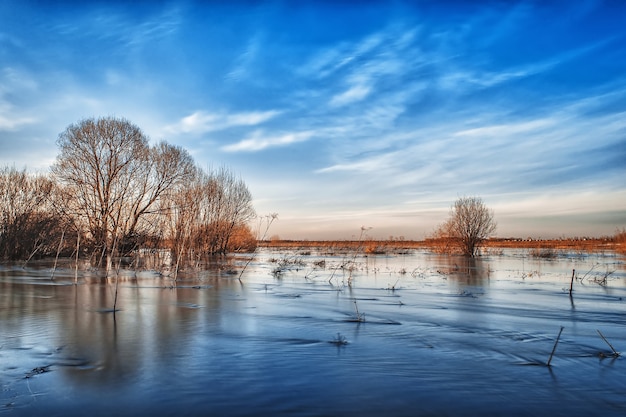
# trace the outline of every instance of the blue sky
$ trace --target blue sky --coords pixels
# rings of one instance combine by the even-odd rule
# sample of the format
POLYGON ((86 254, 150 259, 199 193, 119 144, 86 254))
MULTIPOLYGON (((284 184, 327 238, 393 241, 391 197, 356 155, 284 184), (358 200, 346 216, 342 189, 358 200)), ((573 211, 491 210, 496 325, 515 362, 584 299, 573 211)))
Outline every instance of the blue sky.
POLYGON ((447 217, 451 204, 460 196, 479 195, 495 213, 499 237, 605 236, 626 225, 626 1, 408 1, 128 2, 58 2, 5 0, 0 3, 0 164, 45 172, 56 156, 56 138, 68 125, 87 117, 123 116, 141 128, 152 141, 164 140, 187 148, 202 168, 228 167, 247 182, 258 214, 279 213, 269 233, 292 239, 350 239, 367 226, 369 237, 403 236, 408 239, 422 239, 447 217))

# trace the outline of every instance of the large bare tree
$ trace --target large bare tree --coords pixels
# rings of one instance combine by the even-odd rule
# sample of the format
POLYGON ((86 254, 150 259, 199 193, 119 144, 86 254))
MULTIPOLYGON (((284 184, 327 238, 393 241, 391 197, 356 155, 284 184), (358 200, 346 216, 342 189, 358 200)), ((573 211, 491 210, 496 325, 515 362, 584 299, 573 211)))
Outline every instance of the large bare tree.
POLYGON ((496 231, 497 224, 494 219, 494 215, 493 211, 486 207, 481 198, 477 197, 462 197, 457 199, 451 209, 449 217, 436 231, 436 236, 449 242, 458 247, 465 256, 475 257, 481 244, 496 231))
POLYGON ((193 171, 193 162, 187 151, 163 142, 151 148, 146 137, 139 128, 123 118, 106 117, 86 119, 71 125, 57 139, 60 152, 51 170, 61 185, 66 196, 67 212, 75 218, 75 222, 86 229, 94 247, 102 254, 101 260, 113 254, 124 241, 132 237, 142 225, 141 221, 151 213, 157 202, 166 191, 187 179, 193 171))
POLYGON ((72 197, 72 211, 85 223, 95 246, 101 249, 103 255, 110 255, 118 238, 123 214, 126 209, 125 205, 130 197, 133 179, 144 173, 149 153, 148 141, 139 128, 124 119, 110 118, 91 118, 71 125, 59 135, 57 142, 60 152, 51 171, 72 197))

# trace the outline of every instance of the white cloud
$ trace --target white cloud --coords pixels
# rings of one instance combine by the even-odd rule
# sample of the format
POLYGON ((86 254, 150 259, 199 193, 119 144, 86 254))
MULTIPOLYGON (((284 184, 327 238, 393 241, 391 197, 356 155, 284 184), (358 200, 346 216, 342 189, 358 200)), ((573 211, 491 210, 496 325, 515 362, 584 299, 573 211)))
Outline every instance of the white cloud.
POLYGON ((32 118, 22 118, 6 117, 0 114, 0 131, 11 131, 15 130, 24 125, 29 124, 35 123, 36 120, 32 118))
POLYGON ((354 171, 364 173, 369 173, 373 172, 379 175, 393 171, 394 166, 393 162, 398 158, 399 152, 392 152, 380 153, 370 156, 362 158, 355 158, 354 160, 340 163, 317 170, 316 173, 325 173, 343 171, 354 171))
POLYGON ((358 84, 353 86, 344 92, 333 96, 330 102, 330 106, 337 107, 342 106, 354 102, 360 101, 367 97, 371 91, 371 87, 363 84, 358 84))
POLYGON ((375 33, 358 42, 352 44, 346 43, 341 43, 314 56, 300 71, 302 74, 310 74, 320 78, 324 78, 332 75, 350 64, 355 62, 371 52, 384 42, 384 33, 375 33))
POLYGON ((15 115, 11 110, 13 107, 5 103, 0 102, 0 131, 12 131, 16 130, 24 125, 33 124, 37 122, 37 120, 33 118, 29 117, 22 117, 15 115))
POLYGON ((555 120, 547 119, 540 119, 538 120, 533 120, 525 122, 517 123, 495 125, 487 126, 465 130, 455 133, 455 136, 488 137, 499 136, 506 136, 533 131, 555 125, 555 120))
POLYGON ((170 133, 191 133, 198 134, 228 129, 233 127, 242 126, 254 126, 265 122, 279 115, 281 112, 272 110, 271 111, 249 112, 231 114, 223 113, 212 113, 201 111, 197 111, 192 114, 181 119, 178 123, 166 127, 166 131, 170 133))
POLYGON ((310 131, 286 134, 278 136, 265 136, 260 132, 257 131, 249 138, 230 145, 223 146, 222 150, 229 152, 249 152, 262 150, 270 147, 285 146, 295 143, 306 141, 313 136, 314 132, 310 131))

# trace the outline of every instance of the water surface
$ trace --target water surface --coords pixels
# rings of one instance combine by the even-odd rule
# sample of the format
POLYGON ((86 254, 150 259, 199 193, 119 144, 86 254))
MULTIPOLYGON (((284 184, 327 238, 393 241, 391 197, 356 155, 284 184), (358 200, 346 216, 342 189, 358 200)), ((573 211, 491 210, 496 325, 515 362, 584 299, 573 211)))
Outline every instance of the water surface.
POLYGON ((247 258, 231 259, 227 265, 184 271, 176 282, 155 270, 119 271, 117 312, 111 313, 115 297, 115 277, 105 278, 100 271, 80 271, 77 277, 70 261, 58 268, 51 281, 51 265, 0 265, 0 414, 9 416, 140 415, 169 416, 187 415, 404 416, 483 415, 626 416, 626 364, 598 335, 598 329, 616 350, 626 350, 626 270, 624 258, 610 252, 598 255, 565 254, 549 260, 530 258, 524 251, 506 251, 472 261, 420 252, 373 256, 264 250, 254 256, 240 280, 233 270, 241 271, 247 258), (550 365, 546 366, 561 326, 563 331, 550 365), (572 298, 568 294, 573 269, 576 273, 572 298))

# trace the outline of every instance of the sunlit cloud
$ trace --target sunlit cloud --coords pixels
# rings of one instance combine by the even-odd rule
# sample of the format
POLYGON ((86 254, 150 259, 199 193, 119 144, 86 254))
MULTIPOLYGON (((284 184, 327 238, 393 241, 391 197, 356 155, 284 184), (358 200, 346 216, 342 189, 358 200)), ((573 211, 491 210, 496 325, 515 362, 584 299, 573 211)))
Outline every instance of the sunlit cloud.
POLYGON ((292 144, 309 140, 314 134, 314 132, 300 132, 274 136, 275 135, 267 135, 262 132, 255 132, 251 137, 230 145, 223 146, 221 149, 227 152, 249 152, 258 151, 273 147, 287 146, 292 144))

